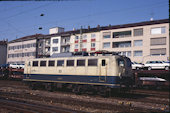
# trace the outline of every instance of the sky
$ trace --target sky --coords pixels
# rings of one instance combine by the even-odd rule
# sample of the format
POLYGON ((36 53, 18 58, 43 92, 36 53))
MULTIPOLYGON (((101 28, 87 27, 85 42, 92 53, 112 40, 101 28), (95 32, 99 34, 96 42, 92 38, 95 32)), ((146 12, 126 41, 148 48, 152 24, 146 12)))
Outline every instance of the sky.
POLYGON ((80 29, 81 27, 86 28, 89 26, 92 28, 97 27, 97 25, 104 26, 108 26, 109 24, 114 25, 133 23, 146 21, 150 21, 151 16, 154 20, 165 19, 169 18, 169 0, 58 0, 52 1, 45 1, 0 1, 0 40, 8 39, 9 41, 26 36, 37 34, 49 34, 49 29, 55 27, 63 27, 66 31, 70 31, 74 29, 80 29), (42 13, 45 16, 41 16, 42 13), (43 29, 38 29, 41 27, 43 29))

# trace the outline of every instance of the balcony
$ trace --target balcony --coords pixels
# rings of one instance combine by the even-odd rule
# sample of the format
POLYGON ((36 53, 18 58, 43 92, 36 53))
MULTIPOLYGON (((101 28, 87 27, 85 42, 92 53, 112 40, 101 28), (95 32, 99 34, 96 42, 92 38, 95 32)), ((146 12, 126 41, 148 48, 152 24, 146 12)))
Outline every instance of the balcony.
POLYGON ((94 39, 91 39, 91 42, 95 42, 96 41, 95 37, 94 39))
POLYGON ((91 48, 91 51, 95 51, 95 48, 91 48))
POLYGON ((131 47, 131 41, 125 41, 123 42, 113 42, 112 44, 112 48, 122 48, 131 47))
POLYGON ((75 43, 78 43, 78 40, 75 40, 75 43))
POLYGON ((86 48, 82 48, 82 51, 87 51, 87 49, 86 48))
POLYGON ((70 46, 70 42, 64 42, 66 43, 61 43, 61 46, 70 46))
POLYGON ((78 49, 74 49, 75 52, 78 52, 78 49))

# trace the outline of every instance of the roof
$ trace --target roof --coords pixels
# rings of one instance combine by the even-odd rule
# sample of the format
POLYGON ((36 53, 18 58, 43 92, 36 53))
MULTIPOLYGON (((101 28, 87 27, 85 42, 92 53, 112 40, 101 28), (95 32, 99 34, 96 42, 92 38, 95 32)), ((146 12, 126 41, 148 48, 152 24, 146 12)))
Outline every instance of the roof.
MULTIPOLYGON (((82 29, 83 34, 84 33, 97 32, 104 30, 121 29, 120 28, 136 27, 141 26, 151 25, 158 24, 169 23, 169 19, 163 19, 161 20, 146 21, 142 22, 134 23, 126 24, 116 25, 102 26, 100 27, 99 25, 95 28, 82 29)), ((63 32, 59 33, 46 35, 47 37, 56 36, 66 36, 64 35, 68 36, 66 35, 70 36, 68 35, 80 34, 80 29, 78 29, 76 30, 63 32)))
POLYGON ((41 34, 34 34, 36 35, 32 35, 23 37, 10 41, 9 43, 19 42, 24 41, 36 39, 40 37, 43 37, 45 35, 41 34))
POLYGON ((151 25, 158 24, 169 23, 169 19, 164 19, 160 20, 148 21, 147 21, 136 23, 125 24, 119 25, 110 26, 109 28, 109 26, 105 27, 102 28, 102 30, 118 29, 122 28, 135 27, 142 26, 151 25))
MULTIPOLYGON (((158 24, 169 23, 169 19, 163 19, 161 20, 147 21, 135 23, 125 24, 117 25, 101 26, 100 28, 99 24, 96 28, 90 28, 90 27, 86 29, 82 29, 82 33, 101 32, 99 31, 106 30, 118 29, 122 28, 135 27, 142 26, 151 25, 158 24)), ((78 34, 80 34, 80 29, 77 29, 77 30, 62 32, 54 34, 49 34, 45 35, 41 34, 38 34, 27 36, 13 40, 8 43, 11 43, 24 41, 31 40, 39 38, 49 38, 53 36, 68 36, 78 34)))
POLYGON ((0 41, 0 45, 7 45, 7 41, 0 41))

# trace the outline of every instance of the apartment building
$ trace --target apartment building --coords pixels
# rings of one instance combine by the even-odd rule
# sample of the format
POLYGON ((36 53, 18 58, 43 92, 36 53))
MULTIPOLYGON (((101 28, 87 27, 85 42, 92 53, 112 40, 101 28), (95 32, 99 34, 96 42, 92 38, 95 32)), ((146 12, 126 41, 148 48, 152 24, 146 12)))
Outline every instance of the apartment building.
POLYGON ((37 39, 43 37, 43 35, 41 34, 37 34, 29 36, 28 36, 13 40, 8 43, 7 59, 7 63, 25 63, 26 60, 34 58, 37 58, 38 53, 37 50, 37 39))
POLYGON ((3 40, 4 41, 0 41, 0 65, 5 64, 6 64, 7 56, 7 41, 3 40))
POLYGON ((169 60, 169 20, 167 19, 163 19, 165 20, 159 20, 151 21, 136 23, 122 25, 107 27, 105 28, 100 32, 102 37, 101 36, 101 41, 100 45, 102 48, 102 50, 114 51, 119 53, 120 55, 124 55, 129 57, 133 61, 140 62, 144 63, 149 60, 158 60, 165 61, 169 60))
POLYGON ((56 54, 57 53, 70 52, 70 39, 71 33, 72 35, 74 31, 70 31, 64 32, 64 28, 58 27, 54 28, 53 28, 49 30, 49 34, 51 35, 47 35, 45 36, 50 37, 51 41, 50 40, 51 44, 50 42, 51 47, 49 48, 51 48, 50 51, 50 55, 56 54))
POLYGON ((117 25, 111 26, 111 25, 103 27, 98 26, 98 27, 90 29, 90 28, 86 29, 82 29, 82 31, 77 33, 73 35, 71 35, 70 42, 70 52, 85 51, 89 52, 101 50, 113 51, 117 52, 121 55, 124 55, 130 58, 131 58, 132 61, 144 63, 149 60, 162 60, 166 61, 169 60, 169 30, 169 20, 167 19, 161 19, 163 20, 148 21, 136 23, 127 24, 121 25, 117 25))
POLYGON ((170 49, 169 48, 169 19, 163 19, 161 20, 148 21, 142 22, 119 25, 100 27, 99 25, 95 28, 90 28, 90 26, 86 29, 81 28, 81 29, 70 31, 64 32, 64 28, 57 27, 55 28, 51 28, 48 35, 44 35, 38 34, 17 39, 9 42, 8 49, 8 54, 7 63, 24 63, 25 60, 32 58, 40 58, 52 56, 54 53, 71 52, 77 52, 82 51, 91 52, 103 50, 112 51, 118 52, 120 55, 124 55, 128 57, 133 61, 140 62, 144 63, 149 60, 161 60, 165 61, 169 60, 170 49))

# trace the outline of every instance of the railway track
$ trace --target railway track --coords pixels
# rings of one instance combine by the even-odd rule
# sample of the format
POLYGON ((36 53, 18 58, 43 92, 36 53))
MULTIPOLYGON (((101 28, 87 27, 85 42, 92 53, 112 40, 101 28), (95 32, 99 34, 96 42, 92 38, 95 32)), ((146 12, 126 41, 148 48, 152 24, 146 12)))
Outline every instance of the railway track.
MULTIPOLYGON (((13 85, 7 84, 9 85, 1 84, 3 82, 0 82, 0 99, 6 102, 6 103, 10 103, 14 101, 18 102, 22 104, 23 102, 23 107, 20 107, 23 113, 22 109, 24 110, 31 109, 31 107, 32 106, 24 106, 30 104, 33 106, 37 104, 41 104, 40 105, 39 109, 43 103, 47 106, 52 106, 62 108, 62 107, 78 111, 93 112, 91 111, 98 112, 105 112, 120 111, 117 113, 131 112, 135 113, 142 112, 157 112, 161 113, 170 111, 169 110, 169 92, 141 90, 136 89, 129 93, 123 93, 116 96, 115 95, 107 98, 104 98, 100 96, 96 95, 89 96, 85 95, 76 95, 72 93, 68 92, 50 92, 38 90, 31 90, 25 86, 21 86, 21 84, 15 81, 17 83, 10 83, 13 85)), ((6 107, 6 109, 15 109, 13 108, 8 108, 6 107)), ((3 105, 5 109, 5 104, 1 104, 3 105)), ((36 110, 32 109, 32 110, 36 112, 36 110)), ((11 105, 6 105, 6 106, 10 106, 11 105)), ((42 109, 44 108, 46 107, 42 107, 42 109)), ((39 111, 37 112, 41 112, 43 111, 39 111)), ((14 107, 17 108, 19 107, 14 107)))
MULTIPOLYGON (((16 112, 31 113, 36 113, 34 112, 41 113, 55 113, 53 112, 62 113, 75 113, 78 111, 69 110, 64 108, 53 106, 41 104, 33 103, 34 102, 23 101, 15 99, 14 101, 14 99, 4 98, 0 98, 0 104, 1 108, 10 110, 11 111, 16 112)), ((77 112, 79 113, 81 111, 77 112)))
MULTIPOLYGON (((112 97, 110 98, 105 98, 84 96, 69 95, 65 94, 65 96, 60 96, 63 94, 57 94, 56 92, 56 97, 52 96, 53 97, 46 97, 40 96, 40 93, 24 94, 21 95, 20 93, 1 92, 0 94, 0 98, 2 99, 11 100, 9 101, 14 100, 28 104, 30 100, 33 101, 33 100, 35 101, 49 103, 56 103, 65 104, 68 106, 74 105, 75 106, 84 106, 88 108, 89 107, 92 105, 97 108, 108 109, 113 110, 112 107, 114 108, 118 107, 122 109, 126 109, 128 110, 134 108, 137 110, 145 109, 151 111, 155 111, 164 112, 168 111, 169 107, 168 106, 168 102, 163 102, 159 100, 156 102, 155 100, 151 100, 154 102, 152 104, 149 100, 148 102, 146 101, 142 102, 141 100, 146 100, 142 98, 143 99, 138 100, 123 98, 125 99, 112 97)), ((48 93, 47 91, 45 95, 48 93)), ((17 106, 16 108, 18 108, 17 106)))

